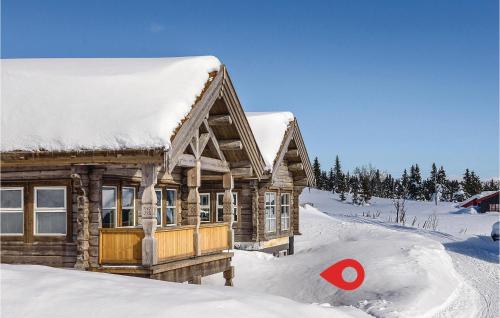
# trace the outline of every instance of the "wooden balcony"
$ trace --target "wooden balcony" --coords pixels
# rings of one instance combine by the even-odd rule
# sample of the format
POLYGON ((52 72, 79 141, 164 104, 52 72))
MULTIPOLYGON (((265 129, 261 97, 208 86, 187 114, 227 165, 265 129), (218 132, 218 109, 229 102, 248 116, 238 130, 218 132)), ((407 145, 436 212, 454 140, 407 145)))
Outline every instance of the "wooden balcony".
MULTIPOLYGON (((100 230, 99 245, 99 265, 142 265, 142 241, 144 234, 142 228, 104 228, 100 230)), ((186 226, 157 228, 155 235, 157 242, 158 264, 162 264, 187 259, 195 258, 195 244, 194 240, 195 226, 186 226)), ((199 231, 199 241, 201 252, 201 256, 220 253, 231 248, 229 244, 227 223, 212 223, 208 224, 201 224, 199 231)))

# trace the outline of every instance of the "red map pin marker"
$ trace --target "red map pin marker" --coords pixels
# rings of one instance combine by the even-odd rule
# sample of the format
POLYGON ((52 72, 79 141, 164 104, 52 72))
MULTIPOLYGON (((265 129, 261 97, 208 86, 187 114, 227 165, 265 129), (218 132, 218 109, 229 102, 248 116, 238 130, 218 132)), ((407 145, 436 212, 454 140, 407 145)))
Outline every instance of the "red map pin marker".
POLYGON ((358 288, 364 281, 365 273, 363 266, 357 261, 353 259, 344 259, 332 265, 322 272, 320 276, 327 281, 337 287, 346 290, 353 290, 358 288), (352 268, 356 270, 357 276, 355 280, 351 282, 345 281, 342 276, 343 271, 347 268, 352 268))

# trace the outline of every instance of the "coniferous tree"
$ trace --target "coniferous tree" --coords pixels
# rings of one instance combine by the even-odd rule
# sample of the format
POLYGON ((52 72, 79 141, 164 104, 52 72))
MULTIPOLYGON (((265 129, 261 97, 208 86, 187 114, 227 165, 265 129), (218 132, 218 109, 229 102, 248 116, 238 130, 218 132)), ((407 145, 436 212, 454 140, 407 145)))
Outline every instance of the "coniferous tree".
POLYGON ((333 191, 334 187, 334 172, 333 168, 330 168, 328 178, 328 186, 326 190, 331 191, 333 191))
POLYGON ((496 181, 493 179, 490 180, 483 183, 483 191, 498 191, 499 189, 499 181, 496 181))
POLYGON ((409 179, 408 174, 406 169, 405 168, 401 178, 402 179, 398 182, 397 193, 398 197, 407 199, 406 194, 408 191, 409 183, 409 179))
POLYGON ((359 181, 357 177, 356 176, 352 176, 350 179, 350 186, 352 194, 352 202, 354 205, 358 205, 360 203, 359 200, 359 189, 360 189, 359 185, 359 181))
POLYGON ((363 176, 361 180, 361 197, 363 202, 368 204, 372 196, 372 193, 370 185, 370 178, 367 176, 363 176))
POLYGON ((321 189, 321 169, 318 157, 315 157, 313 164, 313 171, 314 177, 316 181, 316 187, 317 189, 321 189))
POLYGON ((318 189, 324 190, 326 189, 328 181, 328 179, 326 171, 322 171, 321 174, 320 178, 321 182, 320 183, 320 188, 318 189))
POLYGON ((339 157, 337 154, 335 161, 334 168, 333 166, 334 174, 334 192, 339 193, 340 193, 345 190, 343 190, 343 174, 341 168, 340 159, 339 161, 339 157))

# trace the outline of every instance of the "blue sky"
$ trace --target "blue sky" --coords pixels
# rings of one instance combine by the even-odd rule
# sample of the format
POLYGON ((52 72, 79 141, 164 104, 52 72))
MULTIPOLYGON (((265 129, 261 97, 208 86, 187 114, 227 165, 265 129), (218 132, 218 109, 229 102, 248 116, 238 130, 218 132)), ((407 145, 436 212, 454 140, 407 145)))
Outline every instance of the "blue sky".
POLYGON ((311 157, 319 156, 324 167, 329 167, 338 153, 346 169, 370 163, 397 176, 413 163, 419 163, 426 175, 432 162, 445 166, 449 175, 460 176, 466 167, 476 171, 484 178, 498 175, 499 133, 498 1, 494 0, 448 0, 380 1, 362 0, 328 1, 122 1, 54 1, 2 0, 2 58, 65 57, 146 57, 200 55, 216 55, 227 65, 244 108, 249 111, 291 110, 297 116, 311 157))

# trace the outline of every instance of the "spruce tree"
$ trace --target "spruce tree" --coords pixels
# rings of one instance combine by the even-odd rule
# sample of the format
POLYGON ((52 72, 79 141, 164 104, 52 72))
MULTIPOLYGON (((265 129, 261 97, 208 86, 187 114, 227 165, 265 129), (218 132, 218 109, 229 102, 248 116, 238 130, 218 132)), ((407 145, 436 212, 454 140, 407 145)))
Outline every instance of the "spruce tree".
POLYGON ((313 172, 316 183, 316 187, 317 189, 321 189, 321 169, 318 157, 315 157, 313 164, 313 172))
POLYGON ((345 190, 342 189, 343 185, 343 174, 341 168, 340 159, 339 161, 339 157, 337 154, 335 161, 334 168, 333 166, 334 174, 334 192, 339 193, 340 193, 345 190))
POLYGON ((352 194, 352 202, 354 205, 358 205, 359 203, 359 181, 357 177, 356 176, 352 176, 350 180, 350 186, 352 194))

